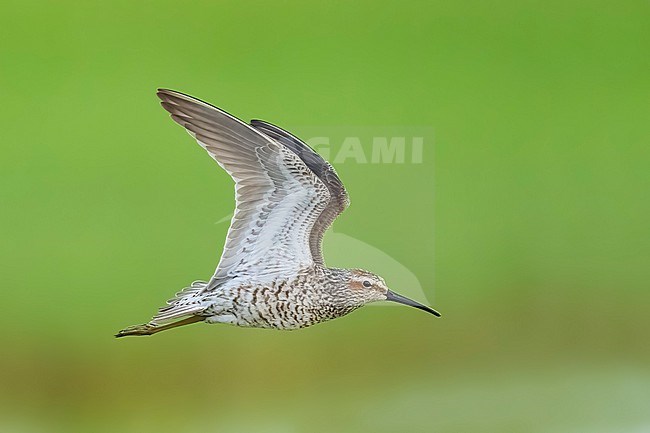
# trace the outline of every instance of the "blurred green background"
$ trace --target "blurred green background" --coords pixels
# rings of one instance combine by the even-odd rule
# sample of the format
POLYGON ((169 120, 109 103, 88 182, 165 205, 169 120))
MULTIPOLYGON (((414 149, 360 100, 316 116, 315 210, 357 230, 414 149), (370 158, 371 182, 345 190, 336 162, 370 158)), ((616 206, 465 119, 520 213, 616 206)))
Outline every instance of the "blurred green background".
MULTIPOLYGON (((0 204, 2 313, 0 317, 0 432, 196 432, 203 431, 314 432, 650 432, 650 244, 649 221, 650 105, 650 4, 646 1, 268 2, 140 2, 4 1, 0 7, 0 204), (228 224, 214 224, 234 207, 231 181, 158 106, 156 87, 175 88, 214 103, 243 118, 263 118, 301 133, 301 125, 329 127, 411 125, 435 128, 435 144, 425 147, 422 164, 340 164, 336 167, 351 193, 352 206, 335 224, 336 230, 380 249, 410 269, 443 317, 439 320, 407 307, 365 308, 345 318, 292 333, 197 324, 149 338, 113 339, 112 334, 126 325, 143 322, 178 289, 213 272, 228 224)), ((344 251, 326 250, 330 262, 346 265, 344 251)))

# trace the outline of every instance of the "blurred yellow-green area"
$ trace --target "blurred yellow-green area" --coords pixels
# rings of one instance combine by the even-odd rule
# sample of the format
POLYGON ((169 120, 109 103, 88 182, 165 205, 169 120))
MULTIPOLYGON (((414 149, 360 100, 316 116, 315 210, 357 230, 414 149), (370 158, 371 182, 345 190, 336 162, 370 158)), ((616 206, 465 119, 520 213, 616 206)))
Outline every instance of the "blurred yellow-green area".
MULTIPOLYGON (((650 431, 650 4, 646 1, 552 1, 310 2, 130 1, 98 2, 5 0, 0 7, 0 275, 1 279, 0 432, 526 432, 593 433, 650 431), (362 164, 347 160, 335 166, 350 192, 352 205, 334 225, 335 231, 370 245, 404 265, 416 276, 428 301, 443 313, 441 320, 408 307, 364 308, 350 316, 300 331, 284 332, 198 324, 146 338, 114 339, 112 334, 127 325, 145 322, 172 294, 194 280, 209 278, 219 258, 228 224, 216 222, 234 209, 232 181, 159 106, 154 89, 167 86, 205 99, 244 119, 263 118, 300 134, 349 126, 434 128, 436 138, 425 143, 421 164, 362 164)), ((340 248, 326 248, 326 258, 337 265, 357 267, 340 248)))

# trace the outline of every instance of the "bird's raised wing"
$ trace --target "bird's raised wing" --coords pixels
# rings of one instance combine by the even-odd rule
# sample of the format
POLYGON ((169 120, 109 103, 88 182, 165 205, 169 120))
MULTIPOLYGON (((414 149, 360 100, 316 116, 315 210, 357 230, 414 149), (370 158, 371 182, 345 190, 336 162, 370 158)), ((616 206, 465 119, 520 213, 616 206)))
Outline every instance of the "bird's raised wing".
POLYGON ((163 106, 171 115, 172 119, 184 127, 234 180, 236 206, 220 261, 213 277, 206 290, 216 287, 224 280, 237 276, 246 276, 263 279, 267 277, 292 274, 314 263, 309 246, 310 235, 319 217, 328 206, 330 195, 328 188, 298 155, 282 144, 227 113, 207 103, 175 91, 161 89, 157 92, 163 106))
POLYGON ((322 252, 322 240, 325 232, 331 225, 338 215, 344 211, 349 205, 349 197, 341 181, 333 167, 304 142, 290 133, 270 123, 259 120, 252 120, 251 124, 254 128, 284 145, 301 158, 302 160, 325 185, 329 192, 329 199, 325 208, 318 217, 310 234, 309 244, 313 260, 316 264, 325 266, 322 252))

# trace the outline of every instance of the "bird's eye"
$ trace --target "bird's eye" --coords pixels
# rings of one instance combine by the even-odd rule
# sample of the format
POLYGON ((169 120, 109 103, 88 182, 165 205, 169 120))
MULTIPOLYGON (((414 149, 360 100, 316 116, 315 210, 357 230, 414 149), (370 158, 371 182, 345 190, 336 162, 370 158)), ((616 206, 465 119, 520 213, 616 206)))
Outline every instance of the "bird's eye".
POLYGON ((372 284, 370 281, 366 280, 364 281, 362 282, 364 283, 362 283, 364 287, 369 288, 373 285, 372 284))

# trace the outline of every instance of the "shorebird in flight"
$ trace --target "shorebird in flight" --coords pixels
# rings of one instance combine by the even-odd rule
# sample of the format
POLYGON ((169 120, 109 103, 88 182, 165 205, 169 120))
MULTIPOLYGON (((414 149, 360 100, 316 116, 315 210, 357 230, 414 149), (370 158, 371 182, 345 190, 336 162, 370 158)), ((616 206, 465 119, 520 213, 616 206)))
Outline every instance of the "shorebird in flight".
POLYGON ((349 204, 348 194, 333 167, 301 140, 281 128, 260 120, 253 120, 248 124, 214 106, 176 91, 160 89, 157 94, 164 109, 170 113, 173 120, 185 128, 209 154, 234 180, 236 206, 220 261, 210 281, 196 281, 178 293, 146 324, 132 326, 118 332, 115 336, 148 335, 172 328, 197 322, 224 323, 240 326, 288 330, 302 328, 345 315, 371 302, 388 300, 415 307, 440 317, 436 310, 390 291, 382 277, 364 270, 329 268, 325 266, 321 249, 323 235, 334 220, 349 204))

